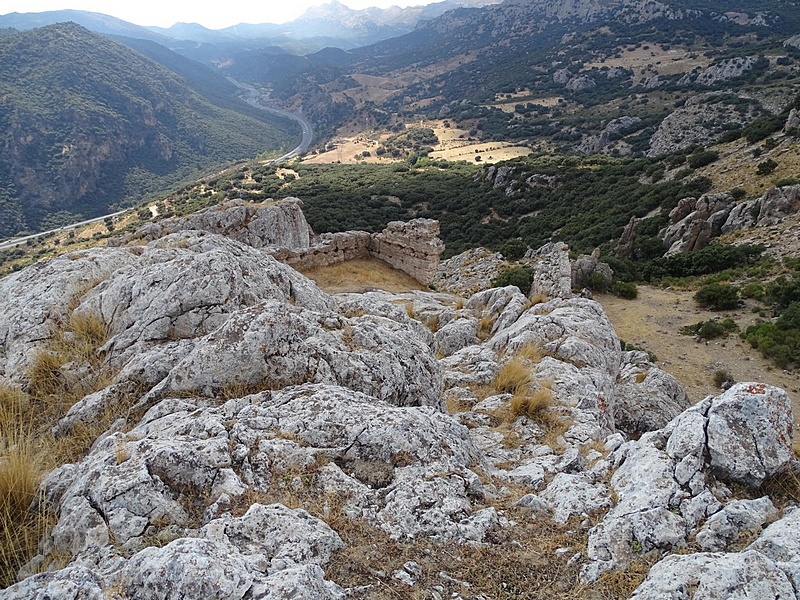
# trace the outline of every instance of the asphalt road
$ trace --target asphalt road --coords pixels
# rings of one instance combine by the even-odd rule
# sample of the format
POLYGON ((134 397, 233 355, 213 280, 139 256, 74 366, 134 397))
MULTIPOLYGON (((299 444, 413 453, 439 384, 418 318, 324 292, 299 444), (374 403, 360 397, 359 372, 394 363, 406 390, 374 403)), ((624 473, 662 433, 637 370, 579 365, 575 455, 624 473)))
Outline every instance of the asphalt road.
POLYGON ((109 217, 125 214, 129 210, 123 210, 98 217, 60 227, 56 229, 37 233, 18 238, 11 239, 0 243, 0 250, 17 246, 26 242, 29 240, 41 237, 51 233, 55 233, 72 230, 82 226, 102 221, 109 217))
POLYGON ((296 121, 300 125, 302 132, 302 138, 300 143, 296 148, 280 157, 268 162, 275 163, 294 158, 305 152, 310 146, 313 140, 313 129, 310 123, 305 118, 298 114, 287 111, 266 106, 259 102, 260 95, 257 89, 250 85, 241 83, 231 78, 227 78, 236 86, 245 91, 243 100, 252 106, 268 112, 272 114, 296 121))
MULTIPOLYGON (((299 115, 291 112, 262 105, 259 101, 259 92, 252 86, 230 79, 236 86, 246 91, 246 95, 242 98, 250 105, 273 114, 296 121, 300 125, 302 132, 302 138, 300 144, 291 151, 269 162, 273 164, 294 158, 305 152, 310 146, 313 140, 313 129, 311 125, 306 119, 299 115)), ((128 211, 120 211, 76 223, 55 229, 5 241, 0 243, 0 250, 17 246, 31 240, 48 234, 71 230, 89 224, 102 221, 108 217, 112 217, 126 213, 128 211)))

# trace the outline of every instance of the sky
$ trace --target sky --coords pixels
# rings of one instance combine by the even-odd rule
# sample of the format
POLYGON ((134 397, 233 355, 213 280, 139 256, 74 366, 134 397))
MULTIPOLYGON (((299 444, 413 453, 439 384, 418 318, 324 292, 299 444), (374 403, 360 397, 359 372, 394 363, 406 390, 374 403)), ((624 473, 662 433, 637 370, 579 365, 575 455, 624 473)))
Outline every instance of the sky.
MULTIPOLYGON (((178 21, 198 23, 210 29, 218 29, 241 23, 283 23, 299 17, 308 7, 326 4, 330 0, 262 0, 258 1, 230 0, 219 2, 199 2, 195 0, 134 0, 125 2, 102 0, 0 0, 0 14, 15 12, 38 12, 67 9, 83 10, 107 14, 138 25, 168 27, 178 21)), ((409 6, 428 4, 435 0, 339 0, 352 9, 361 9, 373 6, 385 8, 392 5, 409 6)))

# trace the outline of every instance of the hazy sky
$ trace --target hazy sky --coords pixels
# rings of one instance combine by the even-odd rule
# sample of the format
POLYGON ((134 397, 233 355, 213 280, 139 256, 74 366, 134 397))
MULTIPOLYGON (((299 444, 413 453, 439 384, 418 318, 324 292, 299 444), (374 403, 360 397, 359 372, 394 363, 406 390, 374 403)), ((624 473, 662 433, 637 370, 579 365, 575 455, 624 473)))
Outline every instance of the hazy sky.
MULTIPOLYGON (((199 23, 208 28, 217 29, 240 23, 283 23, 300 16, 308 7, 325 4, 330 0, 264 0, 256 1, 230 0, 218 2, 204 2, 180 0, 130 0, 123 2, 103 0, 0 0, 0 14, 15 12, 37 12, 66 9, 84 10, 108 14, 139 25, 152 25, 168 27, 178 21, 199 23)), ((371 6, 388 7, 392 5, 409 6, 429 4, 435 0, 339 0, 352 9, 362 9, 371 6)))

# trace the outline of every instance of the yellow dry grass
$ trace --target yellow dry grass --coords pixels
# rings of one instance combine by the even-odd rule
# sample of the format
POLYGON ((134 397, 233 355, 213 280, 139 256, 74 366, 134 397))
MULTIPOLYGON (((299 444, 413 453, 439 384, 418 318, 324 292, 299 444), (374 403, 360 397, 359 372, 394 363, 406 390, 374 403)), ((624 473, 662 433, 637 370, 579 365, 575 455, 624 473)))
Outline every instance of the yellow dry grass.
POLYGON ((515 395, 524 393, 532 381, 531 373, 529 367, 521 360, 514 358, 503 365, 498 372, 494 382, 494 386, 498 392, 505 393, 510 393, 515 395))
POLYGON ((484 340, 488 339, 491 335, 492 329, 494 326, 494 320, 489 316, 483 316, 479 321, 477 332, 477 336, 480 340, 484 340))
POLYGON ((361 293, 375 289, 379 289, 394 293, 403 293, 415 290, 423 290, 428 289, 412 277, 403 272, 393 268, 385 262, 372 258, 353 260, 324 267, 318 267, 302 270, 303 274, 315 281, 318 286, 328 293, 361 293))

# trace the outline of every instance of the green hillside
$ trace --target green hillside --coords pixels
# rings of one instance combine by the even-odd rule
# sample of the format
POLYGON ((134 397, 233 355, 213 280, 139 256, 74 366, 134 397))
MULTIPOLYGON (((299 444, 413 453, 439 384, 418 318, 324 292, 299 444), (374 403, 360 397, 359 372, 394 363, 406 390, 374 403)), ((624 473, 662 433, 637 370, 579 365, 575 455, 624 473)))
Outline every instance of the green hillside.
POLYGON ((231 109, 235 102, 205 97, 186 80, 126 46, 93 33, 71 22, 0 37, 0 237, 105 213, 115 205, 132 202, 208 171, 212 167, 268 151, 292 148, 298 136, 293 124, 282 120, 259 118, 231 109))

